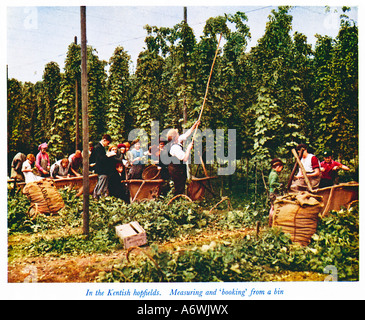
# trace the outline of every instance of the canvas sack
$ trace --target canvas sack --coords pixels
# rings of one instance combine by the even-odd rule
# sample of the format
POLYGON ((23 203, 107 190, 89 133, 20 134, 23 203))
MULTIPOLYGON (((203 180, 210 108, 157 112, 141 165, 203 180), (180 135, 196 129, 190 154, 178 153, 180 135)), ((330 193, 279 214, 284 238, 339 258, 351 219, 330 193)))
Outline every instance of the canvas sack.
POLYGON ((53 180, 49 179, 44 179, 37 181, 26 184, 23 189, 23 193, 30 199, 31 205, 28 211, 28 215, 32 218, 34 218, 40 213, 53 215, 58 213, 65 205, 63 200, 60 194, 54 184, 53 180))
POLYGON ((323 200, 321 196, 314 195, 307 192, 300 192, 302 193, 289 194, 279 197, 274 201, 273 227, 281 228, 284 233, 289 233, 293 242, 301 244, 302 246, 306 246, 310 243, 312 235, 316 233, 319 215, 323 207, 323 200))

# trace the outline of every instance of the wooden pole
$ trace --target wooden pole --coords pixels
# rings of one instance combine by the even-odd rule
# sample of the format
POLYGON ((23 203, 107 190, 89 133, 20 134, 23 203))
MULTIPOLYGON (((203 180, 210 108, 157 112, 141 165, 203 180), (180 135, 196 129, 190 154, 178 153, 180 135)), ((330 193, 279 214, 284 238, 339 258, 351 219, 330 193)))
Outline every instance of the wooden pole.
POLYGON ((307 175, 304 167, 295 149, 292 149, 292 152, 301 170, 305 181, 308 189, 311 192, 313 192, 313 190, 309 179, 307 175))
MULTIPOLYGON (((287 186, 287 190, 290 190, 291 185, 298 166, 298 164, 299 163, 295 162, 293 169, 289 178, 289 180, 287 186)), ((299 152, 299 159, 301 159, 303 154, 303 147, 299 152)))
MULTIPOLYGON (((77 75, 76 73, 75 84, 75 120, 76 124, 75 129, 75 151, 79 149, 79 139, 80 141, 79 134, 79 107, 78 86, 78 82, 77 75)), ((75 35, 74 40, 75 45, 77 45, 77 35, 76 37, 75 35)))
MULTIPOLYGON (((184 45, 183 52, 183 58, 184 66, 182 71, 183 73, 183 85, 184 89, 183 96, 183 124, 185 125, 187 122, 187 114, 186 95, 187 95, 186 90, 187 71, 186 73, 187 66, 186 68, 187 62, 187 57, 186 48, 184 45)), ((187 7, 184 7, 184 23, 185 25, 183 30, 184 30, 185 33, 185 28, 187 24, 187 7)))
MULTIPOLYGON (((211 68, 210 73, 207 84, 204 98, 203 102, 198 119, 199 122, 201 119, 204 108, 206 101, 209 88, 210 81, 212 76, 214 66, 219 49, 220 43, 222 37, 222 33, 221 32, 219 39, 217 47, 214 58, 212 64, 211 68)), ((198 125, 195 129, 192 139, 192 142, 194 142, 198 127, 198 125)), ((187 171, 188 180, 190 180, 190 167, 188 166, 186 167, 187 171)))
MULTIPOLYGON (((222 33, 221 32, 219 39, 213 62, 211 68, 210 73, 207 84, 206 89, 206 90, 202 106, 200 112, 198 120, 199 122, 201 119, 202 115, 206 101, 208 92, 209 86, 213 71, 213 69, 216 59, 219 50, 220 42, 222 37, 222 33)), ((193 141, 194 141, 197 130, 197 128, 196 126, 192 140, 193 141)))
POLYGON ((86 9, 85 5, 80 7, 81 29, 81 89, 82 111, 83 152, 83 235, 89 235, 89 139, 88 116, 88 99, 87 56, 86 24, 86 9))

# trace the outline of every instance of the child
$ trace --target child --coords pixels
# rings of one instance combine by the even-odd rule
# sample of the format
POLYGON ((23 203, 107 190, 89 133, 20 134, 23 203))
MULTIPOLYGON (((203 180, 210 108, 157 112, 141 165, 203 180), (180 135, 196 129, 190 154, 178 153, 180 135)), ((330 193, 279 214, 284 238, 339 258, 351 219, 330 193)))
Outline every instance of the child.
POLYGON ((275 158, 271 161, 271 165, 272 169, 269 175, 268 181, 269 187, 269 195, 271 206, 269 216, 269 226, 273 225, 272 224, 274 202, 279 194, 279 190, 281 186, 281 184, 279 181, 279 175, 283 168, 283 163, 280 159, 276 158, 275 158))
POLYGON ((126 185, 122 181, 126 179, 125 169, 123 163, 121 162, 116 162, 114 166, 115 166, 115 170, 113 170, 110 176, 109 183, 109 195, 118 198, 122 199, 128 203, 129 199, 126 185))
POLYGON ((144 168, 144 162, 143 155, 144 157, 144 152, 141 146, 139 139, 138 139, 134 141, 134 144, 132 141, 133 148, 131 151, 132 156, 133 156, 131 160, 131 166, 132 164, 129 174, 129 178, 132 179, 142 179, 142 175, 144 168))
POLYGON ((22 171, 24 175, 25 179, 25 183, 27 183, 41 180, 43 178, 39 176, 38 176, 33 173, 32 165, 34 164, 35 160, 35 156, 32 154, 28 154, 25 161, 23 162, 22 167, 22 171))

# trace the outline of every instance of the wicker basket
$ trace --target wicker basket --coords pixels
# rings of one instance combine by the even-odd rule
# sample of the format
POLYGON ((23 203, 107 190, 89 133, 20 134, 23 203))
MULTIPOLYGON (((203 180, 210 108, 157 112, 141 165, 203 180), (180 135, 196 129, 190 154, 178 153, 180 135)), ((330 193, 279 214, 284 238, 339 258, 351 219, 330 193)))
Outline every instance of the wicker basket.
POLYGON ((143 170, 142 177, 143 180, 153 180, 158 179, 160 178, 160 174, 161 168, 155 165, 151 165, 149 166, 143 170))

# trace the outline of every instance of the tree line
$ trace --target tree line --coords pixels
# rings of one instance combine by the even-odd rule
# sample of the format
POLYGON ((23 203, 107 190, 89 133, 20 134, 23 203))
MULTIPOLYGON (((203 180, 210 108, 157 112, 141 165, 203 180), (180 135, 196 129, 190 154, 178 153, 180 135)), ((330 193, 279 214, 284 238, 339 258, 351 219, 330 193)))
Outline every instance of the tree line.
MULTIPOLYGON (((305 35, 292 30, 291 7, 281 6, 271 11, 267 21, 264 35, 259 39, 257 45, 247 50, 250 32, 247 16, 244 12, 209 18, 206 22, 202 36, 197 40, 191 27, 183 21, 171 28, 146 25, 145 49, 139 54, 135 71, 131 72, 131 58, 122 46, 117 47, 109 61, 100 60, 96 49, 88 45, 88 96, 90 141, 96 142, 107 132, 115 142, 124 142, 133 128, 141 128, 149 132, 151 121, 160 121, 160 128, 175 127, 181 129, 190 127, 198 118, 220 33, 224 42, 216 60, 200 128, 221 129, 237 129, 237 160, 247 160, 267 166, 271 158, 278 157, 285 159, 293 158, 289 150, 299 143, 307 143, 311 149, 319 155, 326 149, 331 149, 336 158, 357 164, 358 152, 358 25, 346 15, 350 8, 343 7, 338 35, 334 38, 319 34, 313 49, 305 35)), ((76 141, 76 109, 79 113, 78 125, 81 129, 80 46, 72 42, 68 48, 63 73, 57 63, 51 61, 45 65, 43 80, 34 84, 29 82, 23 83, 15 79, 8 79, 8 137, 8 158, 12 158, 17 152, 36 153, 38 144, 48 141, 50 157, 59 159, 74 152, 80 141, 76 141)))

